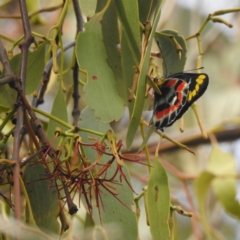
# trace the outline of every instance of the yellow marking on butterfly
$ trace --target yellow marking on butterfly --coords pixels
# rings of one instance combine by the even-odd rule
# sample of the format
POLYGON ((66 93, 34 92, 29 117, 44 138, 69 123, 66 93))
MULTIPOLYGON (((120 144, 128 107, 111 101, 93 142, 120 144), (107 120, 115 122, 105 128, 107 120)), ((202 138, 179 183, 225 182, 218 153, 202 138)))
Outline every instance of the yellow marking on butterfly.
POLYGON ((192 92, 189 92, 188 95, 188 101, 191 101, 192 97, 192 92))
POLYGON ((200 75, 196 80, 197 83, 201 85, 204 81, 204 79, 207 77, 204 75, 200 75))
POLYGON ((198 93, 199 88, 199 84, 196 84, 195 89, 198 93))
POLYGON ((196 92, 197 94, 196 89, 192 91, 191 94, 193 97, 196 96, 196 92))

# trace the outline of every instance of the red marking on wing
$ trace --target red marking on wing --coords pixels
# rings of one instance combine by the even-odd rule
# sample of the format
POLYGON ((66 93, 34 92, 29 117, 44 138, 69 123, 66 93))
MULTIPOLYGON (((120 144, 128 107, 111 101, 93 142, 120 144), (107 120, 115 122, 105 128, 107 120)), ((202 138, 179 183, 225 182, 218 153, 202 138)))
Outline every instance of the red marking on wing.
POLYGON ((186 84, 185 82, 182 82, 177 86, 176 91, 179 92, 180 92, 185 88, 186 84))
POLYGON ((162 119, 165 114, 165 111, 158 111, 154 114, 156 114, 156 118, 158 119, 162 119))
POLYGON ((164 119, 162 118, 167 118, 171 117, 171 114, 179 110, 181 110, 181 107, 183 103, 184 94, 184 90, 188 84, 187 83, 183 81, 179 81, 178 79, 170 79, 165 82, 164 87, 175 87, 176 95, 177 98, 174 103, 176 103, 160 111, 156 111, 155 114, 156 119, 159 120, 164 119))
POLYGON ((165 115, 167 115, 168 116, 171 111, 171 107, 167 108, 165 111, 165 115))
POLYGON ((179 80, 175 79, 177 80, 174 79, 170 80, 166 81, 166 82, 165 86, 170 87, 174 86, 177 82, 179 80))
POLYGON ((171 106, 161 111, 158 111, 155 113, 156 117, 158 120, 163 118, 165 116, 170 116, 168 115, 175 111, 176 107, 174 104, 173 106, 171 106))
POLYGON ((174 105, 177 107, 179 107, 181 104, 183 98, 183 94, 182 93, 178 93, 177 97, 179 101, 178 100, 177 104, 174 105))
POLYGON ((92 76, 92 80, 98 80, 98 77, 96 76, 92 76))
POLYGON ((175 110, 176 106, 174 105, 170 107, 170 109, 169 114, 175 110))

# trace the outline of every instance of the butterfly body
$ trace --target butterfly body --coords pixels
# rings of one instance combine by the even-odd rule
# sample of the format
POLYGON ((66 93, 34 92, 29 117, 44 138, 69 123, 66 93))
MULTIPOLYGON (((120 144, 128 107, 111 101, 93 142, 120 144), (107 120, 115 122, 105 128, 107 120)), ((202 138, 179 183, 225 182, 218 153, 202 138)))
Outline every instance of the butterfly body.
POLYGON ((165 128, 170 126, 185 113, 192 104, 204 93, 207 88, 209 80, 208 76, 204 73, 200 74, 192 73, 176 73, 166 78, 163 84, 160 85, 159 88, 162 94, 160 96, 156 91, 154 94, 154 104, 153 121, 156 128, 162 130, 165 128))

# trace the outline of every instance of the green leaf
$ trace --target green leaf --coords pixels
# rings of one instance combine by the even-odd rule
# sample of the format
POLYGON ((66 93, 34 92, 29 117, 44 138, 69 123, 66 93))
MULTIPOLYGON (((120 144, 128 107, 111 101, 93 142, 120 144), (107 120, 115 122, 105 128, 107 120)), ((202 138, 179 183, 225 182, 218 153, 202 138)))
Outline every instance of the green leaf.
POLYGON ((125 32, 125 36, 127 40, 128 46, 129 44, 130 53, 133 54, 135 61, 135 66, 137 66, 139 62, 141 55, 140 47, 141 45, 140 28, 139 23, 138 6, 137 1, 133 0, 115 0, 114 2, 123 28, 125 32))
MULTIPOLYGON (((120 38, 118 24, 119 24, 117 16, 116 8, 113 0, 107 10, 103 16, 103 18, 101 22, 102 28, 103 40, 107 55, 107 62, 112 71, 113 72, 116 83, 116 88, 125 105, 127 106, 128 102, 127 100, 129 91, 126 90, 127 88, 124 81, 123 80, 123 76, 121 64, 121 55, 119 50, 117 47, 120 38)), ((107 1, 105 0, 103 1, 98 1, 98 8, 102 9, 105 5, 107 1)))
POLYGON ((236 189, 237 183, 236 178, 232 177, 236 175, 236 169, 235 162, 232 155, 224 152, 215 145, 212 149, 209 159, 207 170, 212 173, 216 175, 216 178, 212 182, 212 187, 215 194, 222 205, 227 212, 235 216, 240 220, 240 205, 236 198, 236 189), (227 177, 221 177, 225 175, 227 177))
MULTIPOLYGON (((52 115, 68 123, 67 107, 65 101, 61 86, 61 84, 59 84, 59 88, 56 96, 53 103, 51 114, 52 115)), ((52 119, 50 119, 48 125, 47 132, 47 136, 50 142, 52 141, 55 135, 55 131, 57 127, 61 128, 62 131, 64 131, 68 129, 64 126, 60 126, 62 125, 52 119)), ((58 142, 59 141, 55 141, 53 145, 54 146, 56 147, 58 142)))
MULTIPOLYGON (((31 52, 28 53, 27 68, 26 72, 27 70, 26 85, 25 92, 28 96, 30 94, 37 89, 39 83, 40 83, 42 76, 44 68, 45 60, 45 51, 46 43, 42 43, 44 44, 39 45, 37 49, 35 51, 31 52)), ((20 71, 21 54, 16 54, 10 61, 11 66, 13 70, 16 75, 19 75, 20 71)))
POLYGON ((16 90, 13 89, 8 86, 10 85, 6 85, 6 84, 4 85, 0 85, 0 112, 5 112, 9 111, 9 110, 14 108, 14 104, 17 98, 17 94, 16 90))
POLYGON ((126 98, 125 102, 129 109, 130 116, 132 113, 135 101, 133 98, 132 102, 128 102, 128 98, 130 94, 129 88, 130 90, 133 84, 134 72, 134 67, 139 66, 140 60, 140 55, 141 39, 139 21, 139 14, 137 10, 138 9, 136 1, 118 1, 114 1, 121 21, 122 26, 121 49, 121 62, 123 74, 123 85, 125 88, 125 92, 126 98), (124 3, 128 2, 128 4, 124 3))
POLYGON ((58 194, 56 188, 52 184, 51 180, 43 180, 46 176, 46 171, 42 164, 38 163, 29 163, 26 167, 23 176, 23 178, 28 195, 30 201, 31 207, 35 221, 38 227, 43 231, 48 233, 52 233, 59 234, 60 232, 60 225, 57 219, 58 215, 60 211, 58 200, 58 194))
POLYGON ((153 0, 147 0, 149 1, 143 0, 138 0, 139 11, 139 15, 141 23, 144 24, 149 20, 150 20, 150 16, 151 10, 153 4, 153 0))
POLYGON ((88 80, 84 88, 85 93, 86 91, 86 99, 88 104, 91 109, 94 109, 96 116, 101 118, 102 122, 110 122, 115 120, 119 120, 123 114, 124 110, 124 105, 123 101, 119 95, 117 90, 115 81, 113 81, 114 75, 111 69, 108 65, 106 61, 107 57, 106 50, 103 41, 102 31, 101 26, 102 14, 98 13, 93 16, 89 22, 84 25, 86 31, 79 33, 77 38, 76 45, 76 54, 79 65, 83 68, 88 72, 88 80))
POLYGON ((96 8, 97 4, 98 1, 96 0, 79 0, 80 5, 82 13, 87 17, 92 17, 95 13, 96 8))
MULTIPOLYGON (((133 204, 133 193, 128 184, 123 179, 120 185, 109 182, 118 192, 117 197, 122 203, 121 203, 111 194, 102 187, 100 187, 101 192, 101 196, 104 209, 100 205, 100 211, 101 219, 99 218, 99 214, 96 208, 93 209, 93 217, 95 224, 98 228, 103 226, 109 239, 113 239, 115 240, 119 239, 130 240, 138 239, 138 233, 136 217, 134 212, 130 210, 133 204), (126 206, 122 205, 125 204, 126 206)), ((82 120, 79 127, 92 129, 93 130, 104 133, 111 129, 109 124, 102 123, 99 119, 95 118, 93 112, 88 107, 81 112, 81 118, 82 120)), ((97 152, 93 151, 91 147, 84 147, 84 151, 88 159, 94 161, 97 156, 97 152)), ((83 131, 81 132, 82 142, 89 142, 93 143, 94 142, 87 137, 95 137, 97 136, 83 131)), ((116 165, 114 162, 109 170, 106 177, 113 176, 116 170, 116 165)), ((124 166, 122 169, 128 180, 130 183, 130 177, 127 168, 124 166)), ((101 159, 102 164, 106 163, 106 162, 113 157, 105 155, 101 159)), ((115 179, 119 181, 119 174, 115 179)), ((102 138, 98 137, 99 141, 102 138)))
POLYGON ((214 174, 207 172, 202 172, 198 177, 195 182, 195 188, 196 196, 199 208, 199 211, 201 216, 201 220, 208 240, 209 240, 213 239, 211 235, 211 229, 208 218, 206 210, 206 204, 207 196, 211 183, 215 176, 214 175, 214 174))
POLYGON ((144 107, 146 82, 147 81, 146 76, 148 71, 150 54, 152 43, 157 24, 159 22, 161 5, 162 1, 160 0, 159 0, 156 6, 156 10, 154 19, 151 32, 149 38, 148 43, 143 61, 142 68, 138 70, 140 70, 137 87, 136 94, 136 99, 134 103, 134 106, 130 121, 126 139, 126 145, 128 149, 130 149, 139 125, 141 120, 142 112, 144 107))
POLYGON ((128 44, 127 41, 126 32, 124 31, 122 32, 121 47, 121 63, 123 74, 123 83, 125 87, 125 92, 127 101, 127 105, 129 109, 129 113, 131 116, 133 109, 135 100, 133 98, 132 102, 128 102, 128 98, 130 94, 129 88, 130 89, 131 89, 133 84, 134 72, 134 66, 135 66, 139 65, 139 61, 138 63, 135 62, 134 55, 132 54, 128 54, 130 53, 130 49, 128 44))
POLYGON ((147 192, 147 207, 150 229, 152 236, 153 240, 165 240, 170 238, 169 223, 168 225, 170 210, 170 195, 168 183, 168 178, 165 170, 158 158, 155 158, 148 185, 147 192))
POLYGON ((163 74, 164 76, 168 76, 175 73, 182 72, 184 69, 185 64, 186 60, 186 54, 187 50, 186 47, 186 43, 183 37, 179 36, 177 32, 172 30, 165 30, 155 34, 155 39, 160 50, 163 60, 163 70, 164 70, 163 74), (180 44, 182 49, 181 57, 179 60, 179 54, 173 41, 170 37, 163 35, 160 34, 167 34, 171 36, 175 36, 175 38, 179 44, 180 44))

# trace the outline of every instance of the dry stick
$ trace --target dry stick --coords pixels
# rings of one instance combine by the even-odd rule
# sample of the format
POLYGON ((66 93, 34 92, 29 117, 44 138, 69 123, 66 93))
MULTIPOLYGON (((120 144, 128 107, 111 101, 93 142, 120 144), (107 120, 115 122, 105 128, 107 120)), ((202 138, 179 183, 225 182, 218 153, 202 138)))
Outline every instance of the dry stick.
MULTIPOLYGON (((37 150, 38 154, 38 158, 41 159, 46 168, 47 172, 50 173, 50 169, 47 163, 46 164, 45 154, 43 152, 44 148, 41 147, 39 143, 35 134, 34 127, 31 123, 28 115, 26 111, 24 111, 26 127, 27 127, 29 135, 31 140, 34 144, 37 150)), ((20 167, 25 166, 23 165, 27 164, 27 160, 26 160, 22 163, 21 163, 20 167)), ((35 153, 31 156, 35 155, 36 157, 35 153)), ((28 159, 30 160, 29 157, 28 159)))
MULTIPOLYGON (((79 101, 80 96, 79 91, 79 86, 78 88, 79 82, 78 83, 79 68, 78 63, 75 56, 75 63, 73 69, 73 95, 72 93, 73 101, 74 101, 72 114, 73 118, 73 124, 75 127, 78 126, 78 122, 80 114, 79 101)), ((84 31, 83 30, 83 19, 81 11, 78 0, 72 0, 75 14, 76 18, 77 26, 77 31, 76 35, 80 32, 84 31)))
MULTIPOLYGON (((12 70, 10 63, 8 59, 8 56, 6 51, 3 45, 1 38, 0 39, 0 59, 2 63, 5 74, 5 77, 4 78, 8 77, 11 78, 15 76, 12 70)), ((1 81, 2 83, 2 80, 1 81)))
MULTIPOLYGON (((189 147, 193 147, 202 144, 209 144, 209 139, 204 139, 200 133, 192 134, 194 133, 187 133, 182 136, 178 137, 179 138, 174 137, 176 140, 189 147)), ((229 141, 233 141, 237 139, 239 139, 240 132, 239 127, 235 127, 231 129, 227 129, 223 127, 222 128, 222 129, 214 131, 213 132, 216 137, 218 142, 229 141)), ((177 150, 180 148, 179 147, 170 142, 164 142, 161 146, 160 150, 162 154, 164 152, 177 150)), ((150 145, 149 148, 150 153, 154 153, 156 146, 157 145, 150 145)), ((208 130, 207 133, 211 135, 212 130, 208 130)))
MULTIPOLYGON (((20 201, 20 184, 19 180, 20 174, 20 161, 19 157, 20 145, 20 140, 21 132, 23 125, 23 108, 21 102, 21 98, 18 93, 17 102, 18 104, 19 102, 19 106, 17 110, 17 120, 16 127, 14 133, 13 154, 13 158, 16 162, 14 169, 14 192, 15 218, 16 220, 20 220, 21 216, 20 201)), ((19 46, 21 50, 21 54, 20 73, 21 88, 24 94, 25 85, 26 73, 27 65, 28 51, 31 44, 34 40, 32 35, 31 34, 31 29, 27 11, 26 2, 23 0, 19 0, 19 4, 21 13, 22 21, 24 32, 24 39, 19 46)))
POLYGON ((73 69, 73 95, 72 93, 73 101, 73 109, 72 113, 73 119, 73 126, 77 127, 78 125, 79 118, 80 114, 79 101, 80 96, 79 91, 78 83, 79 67, 77 62, 75 58, 75 63, 73 69))
POLYGON ((32 124, 36 134, 39 138, 42 143, 43 147, 43 151, 44 153, 47 149, 48 150, 48 154, 50 157, 50 158, 54 159, 56 156, 55 150, 51 147, 49 142, 44 131, 42 127, 41 121, 37 118, 35 114, 27 100, 25 95, 22 90, 19 81, 15 81, 14 84, 15 89, 17 90, 20 97, 24 106, 26 109, 32 121, 32 124))
MULTIPOLYGON (((44 97, 49 81, 50 76, 53 63, 53 59, 51 58, 47 63, 44 69, 42 80, 43 85, 40 85, 41 88, 39 96, 36 102, 37 103, 33 103, 33 106, 37 107, 39 105, 44 103, 44 97)), ((64 51, 65 51, 75 46, 75 41, 72 41, 64 46, 64 51)), ((61 50, 58 50, 57 55, 57 59, 60 56, 61 52, 61 50)))
POLYGON ((82 32, 83 30, 83 19, 80 7, 79 2, 78 0, 72 0, 75 14, 77 23, 77 32, 82 32))

